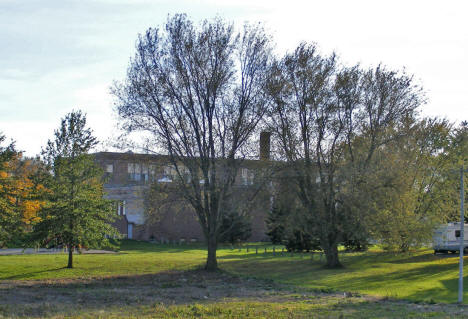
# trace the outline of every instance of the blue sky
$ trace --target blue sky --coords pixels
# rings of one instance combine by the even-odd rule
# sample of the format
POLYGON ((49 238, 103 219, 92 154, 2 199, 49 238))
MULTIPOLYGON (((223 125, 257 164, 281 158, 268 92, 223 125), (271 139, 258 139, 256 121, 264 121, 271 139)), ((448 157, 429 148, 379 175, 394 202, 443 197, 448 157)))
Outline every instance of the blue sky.
POLYGON ((374 66, 380 62, 394 69, 405 68, 417 78, 426 90, 429 102, 422 110, 423 115, 445 117, 452 121, 468 120, 467 82, 468 66, 468 37, 467 2, 463 0, 446 2, 434 1, 337 1, 252 1, 242 0, 152 1, 140 0, 20 1, 0 0, 0 130, 30 156, 37 154, 58 125, 60 118, 73 109, 81 109, 87 113, 89 124, 102 142, 116 135, 116 116, 113 111, 109 88, 113 81, 123 79, 129 59, 133 54, 137 35, 150 27, 161 26, 169 14, 185 12, 195 21, 219 15, 234 22, 239 26, 244 22, 263 22, 277 43, 277 52, 293 50, 300 41, 316 41, 324 54, 336 50, 344 62, 349 64, 360 63, 365 66, 374 66))

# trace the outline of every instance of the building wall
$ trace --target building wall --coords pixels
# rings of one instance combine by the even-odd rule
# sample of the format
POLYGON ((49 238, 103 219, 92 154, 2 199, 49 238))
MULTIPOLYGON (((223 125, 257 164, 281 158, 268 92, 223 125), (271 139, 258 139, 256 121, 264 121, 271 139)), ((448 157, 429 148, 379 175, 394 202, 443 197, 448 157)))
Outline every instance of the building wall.
MULTIPOLYGON (((128 223, 133 225, 132 238, 142 240, 154 240, 166 242, 183 241, 203 241, 204 237, 201 227, 193 210, 190 206, 172 208, 160 213, 157 220, 147 218, 145 214, 145 193, 150 187, 152 180, 156 183, 165 176, 164 169, 169 163, 169 157, 143 154, 102 152, 95 154, 96 161, 106 170, 108 166, 112 164, 112 173, 106 173, 107 181, 104 188, 108 194, 107 198, 125 203, 125 218, 120 218, 116 224, 117 228, 123 235, 127 235, 128 223), (155 167, 155 176, 148 177, 147 181, 143 180, 137 181, 131 180, 128 170, 128 165, 135 163, 155 167)), ((258 241, 267 240, 265 219, 270 206, 269 196, 260 196, 247 208, 252 224, 252 233, 249 241, 258 241)), ((251 197, 254 191, 253 186, 249 185, 253 180, 252 174, 259 165, 264 165, 259 161, 246 161, 247 172, 240 170, 236 185, 238 201, 245 201, 251 197)))
POLYGON ((117 218, 112 224, 117 230, 117 231, 125 237, 127 237, 128 226, 128 222, 126 218, 126 216, 118 216, 117 218))

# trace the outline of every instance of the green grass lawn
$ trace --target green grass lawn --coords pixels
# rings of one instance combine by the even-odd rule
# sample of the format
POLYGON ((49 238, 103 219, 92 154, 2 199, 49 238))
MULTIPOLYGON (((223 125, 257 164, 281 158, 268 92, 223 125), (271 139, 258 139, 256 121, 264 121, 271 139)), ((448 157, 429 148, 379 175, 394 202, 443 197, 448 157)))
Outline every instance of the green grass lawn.
POLYGON ((184 270, 196 267, 203 263, 206 253, 204 248, 200 246, 183 246, 156 245, 143 242, 131 241, 123 241, 120 251, 115 254, 74 254, 74 269, 63 268, 67 265, 68 255, 64 253, 58 254, 24 255, 0 256, 0 280, 19 280, 64 278, 81 278, 144 274, 156 273, 169 270, 184 270))
MULTIPOLYGON (((278 251, 274 257, 271 251, 264 255, 264 246, 260 247, 257 255, 252 244, 248 253, 244 247, 241 252, 237 249, 221 248, 218 253, 220 268, 230 273, 248 277, 254 277, 272 280, 278 283, 316 289, 358 292, 371 295, 420 301, 454 303, 457 299, 458 258, 454 256, 434 256, 430 250, 421 250, 408 254, 389 254, 375 249, 365 253, 342 254, 341 258, 344 268, 331 270, 323 268, 318 256, 311 260, 310 256, 282 256, 278 251)), ((205 247, 194 245, 160 245, 131 241, 124 241, 119 252, 111 255, 75 255, 75 269, 66 269, 67 255, 34 255, 0 256, 0 280, 62 279, 71 278, 99 278, 112 276, 161 273, 170 270, 186 270, 198 268, 204 263, 206 256, 205 247)), ((468 304, 468 291, 464 298, 468 304)))
MULTIPOLYGON (((332 289, 342 291, 356 292, 383 297, 407 299, 417 301, 453 303, 457 301, 458 285, 458 259, 453 255, 445 256, 433 255, 432 250, 421 250, 408 254, 392 254, 371 250, 370 252, 345 254, 341 255, 341 260, 345 267, 341 269, 324 269, 317 255, 313 260, 309 258, 289 257, 259 257, 253 256, 249 258, 238 256, 222 263, 223 268, 232 273, 271 279, 277 282, 291 284, 304 287, 322 289, 332 289)), ((468 304, 468 290, 465 290, 464 299, 468 304)), ((467 273, 468 267, 464 267, 467 273)))

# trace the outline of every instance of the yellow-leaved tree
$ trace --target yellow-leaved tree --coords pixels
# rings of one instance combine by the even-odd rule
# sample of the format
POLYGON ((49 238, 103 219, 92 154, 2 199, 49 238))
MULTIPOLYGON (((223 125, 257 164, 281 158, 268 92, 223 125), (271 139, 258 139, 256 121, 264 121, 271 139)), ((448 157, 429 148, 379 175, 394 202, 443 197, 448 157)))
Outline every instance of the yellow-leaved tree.
POLYGON ((40 161, 32 159, 23 158, 22 153, 16 150, 13 142, 5 146, 1 145, 6 140, 5 136, 0 134, 0 246, 17 245, 24 242, 24 235, 28 233, 31 229, 31 224, 38 221, 38 212, 44 203, 43 196, 47 190, 42 183, 43 170, 40 161))

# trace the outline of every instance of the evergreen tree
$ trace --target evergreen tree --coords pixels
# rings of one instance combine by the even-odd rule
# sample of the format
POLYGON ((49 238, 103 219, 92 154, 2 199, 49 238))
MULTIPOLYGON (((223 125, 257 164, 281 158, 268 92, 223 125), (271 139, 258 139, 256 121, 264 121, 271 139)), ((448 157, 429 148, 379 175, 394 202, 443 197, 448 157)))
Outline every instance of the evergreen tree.
POLYGON ((109 244, 108 237, 116 234, 116 230, 110 225, 114 212, 112 202, 103 198, 104 193, 102 180, 103 172, 88 153, 91 148, 97 144, 96 138, 92 136, 92 131, 86 127, 86 116, 79 111, 67 114, 62 120, 60 128, 56 130, 54 140, 49 140, 47 146, 42 153, 45 161, 49 166, 52 175, 48 182, 50 191, 48 202, 41 211, 41 220, 35 227, 35 239, 47 244, 52 243, 59 245, 65 245, 69 250, 68 268, 73 268, 73 250, 77 248, 94 246, 98 247, 109 244))
POLYGON ((230 211, 223 216, 220 234, 220 242, 228 242, 232 244, 246 240, 250 237, 251 233, 251 224, 248 216, 240 214, 235 211, 230 211))
POLYGON ((286 234, 287 220, 287 211, 282 207, 278 205, 273 205, 272 209, 268 213, 266 220, 267 231, 267 235, 270 239, 273 244, 283 244, 285 239, 286 234))
POLYGON ((302 251, 321 250, 319 238, 313 235, 312 228, 317 227, 312 220, 308 219, 300 205, 299 200, 293 191, 286 192, 285 189, 294 190, 294 185, 283 180, 280 190, 275 196, 271 211, 269 211, 266 221, 267 227, 267 234, 273 244, 284 244, 289 251, 302 251))

